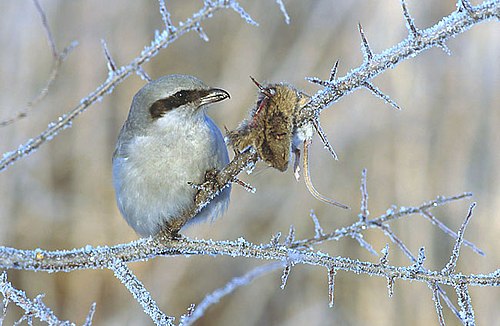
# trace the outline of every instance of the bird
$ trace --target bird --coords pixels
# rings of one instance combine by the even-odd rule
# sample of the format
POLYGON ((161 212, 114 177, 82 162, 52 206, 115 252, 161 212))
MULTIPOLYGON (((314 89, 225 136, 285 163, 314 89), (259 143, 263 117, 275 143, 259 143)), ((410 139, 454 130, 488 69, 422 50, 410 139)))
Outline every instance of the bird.
POLYGON ((194 76, 174 74, 161 77, 146 84, 133 98, 129 114, 119 134, 112 160, 112 178, 118 208, 126 221, 141 237, 153 236, 164 230, 176 235, 180 228, 186 224, 204 220, 212 220, 223 214, 229 205, 231 186, 227 186, 194 216, 185 221, 181 216, 195 206, 196 185, 202 185, 209 171, 219 171, 229 163, 228 150, 220 130, 206 112, 208 105, 230 98, 229 93, 223 89, 210 87, 194 76))

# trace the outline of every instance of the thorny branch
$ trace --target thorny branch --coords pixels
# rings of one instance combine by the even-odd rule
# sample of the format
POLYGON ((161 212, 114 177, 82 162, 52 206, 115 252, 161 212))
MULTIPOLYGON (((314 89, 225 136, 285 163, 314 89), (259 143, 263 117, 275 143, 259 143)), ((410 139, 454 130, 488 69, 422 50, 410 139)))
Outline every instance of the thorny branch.
MULTIPOLYGON (((481 22, 500 17, 500 1, 492 0, 472 8, 473 13, 459 9, 455 12, 445 17, 437 24, 427 29, 421 31, 416 35, 410 31, 409 36, 403 41, 389 49, 379 54, 373 54, 363 33, 363 44, 364 52, 370 54, 365 56, 365 60, 361 66, 352 70, 345 76, 334 80, 334 70, 336 73, 336 64, 332 70, 330 81, 317 82, 325 87, 311 97, 310 101, 301 111, 296 119, 297 128, 319 120, 319 116, 321 111, 348 94, 357 88, 364 87, 377 92, 377 96, 381 97, 394 107, 399 108, 391 99, 370 83, 372 79, 387 70, 406 60, 415 56, 421 52, 430 48, 443 45, 446 41, 473 26, 481 22)), ((252 168, 259 158, 255 152, 250 149, 240 154, 236 155, 232 162, 217 175, 217 183, 222 186, 212 191, 207 189, 198 194, 196 201, 197 208, 186 213, 186 220, 194 215, 221 190, 224 185, 235 181, 238 174, 244 170, 252 168)), ((316 77, 311 80, 319 81, 316 77)))
POLYGON ((141 282, 137 278, 124 262, 118 259, 110 261, 108 268, 114 272, 115 277, 119 279, 124 284, 134 297, 137 302, 142 306, 144 310, 156 324, 163 325, 173 325, 173 317, 166 316, 158 307, 155 301, 151 297, 149 293, 141 282))
POLYGON ((0 163, 0 171, 4 170, 11 164, 19 159, 28 155, 45 143, 51 140, 62 130, 70 127, 74 119, 89 108, 93 104, 98 101, 104 96, 111 93, 115 87, 128 77, 132 73, 139 71, 140 74, 142 65, 152 59, 161 49, 165 48, 180 37, 190 31, 200 31, 200 23, 213 16, 213 14, 222 9, 228 8, 234 10, 244 19, 249 23, 256 24, 253 20, 235 0, 219 0, 217 1, 204 1, 204 7, 183 22, 179 23, 179 27, 165 29, 162 33, 157 35, 150 45, 144 48, 140 55, 135 58, 128 64, 109 72, 107 80, 84 98, 80 102, 77 106, 48 125, 47 129, 37 136, 20 145, 16 150, 4 153, 0 163))
POLYGON ((393 68, 400 63, 410 58, 414 57, 423 51, 443 44, 450 39, 479 23, 492 19, 500 19, 500 2, 496 0, 482 2, 479 6, 472 7, 471 12, 458 9, 433 26, 427 29, 419 31, 418 36, 411 32, 408 37, 398 44, 378 54, 366 55, 365 60, 361 66, 350 71, 347 75, 329 83, 329 86, 318 92, 312 97, 310 103, 305 107, 299 120, 305 123, 317 118, 322 110, 326 108, 354 90, 365 86, 368 82, 387 70, 393 68))
POLYGON ((224 286, 205 296, 205 298, 197 305, 192 307, 190 312, 186 316, 181 317, 180 326, 186 326, 191 325, 204 315, 205 311, 211 306, 217 303, 225 296, 233 292, 238 288, 247 285, 255 279, 268 273, 283 267, 283 264, 279 262, 274 262, 276 263, 266 264, 253 269, 241 276, 234 278, 224 286))
MULTIPOLYGON (((3 272, 0 276, 0 292, 4 298, 4 310, 3 315, 5 314, 8 303, 12 302, 21 308, 25 313, 18 322, 26 320, 27 324, 32 324, 33 318, 37 318, 41 321, 46 322, 50 325, 59 325, 63 326, 76 325, 68 321, 63 321, 59 320, 52 310, 45 305, 42 300, 44 295, 39 295, 34 299, 28 298, 25 292, 14 287, 7 279, 7 273, 3 272)), ((89 312, 85 325, 91 325, 92 318, 95 308, 95 304, 93 304, 89 312)), ((0 325, 2 324, 3 316, 0 317, 0 325)))
MULTIPOLYGON (((468 193, 451 197, 441 197, 417 207, 397 209, 393 206, 384 214, 368 220, 367 191, 362 186, 363 202, 359 220, 351 225, 325 234, 315 216, 311 213, 315 226, 315 236, 309 239, 295 240, 293 226, 285 243, 279 243, 279 235, 275 236, 269 244, 253 244, 242 238, 232 241, 197 240, 184 237, 175 239, 161 234, 153 238, 147 238, 111 247, 84 248, 65 251, 23 250, 0 246, 0 268, 57 272, 96 268, 111 269, 143 306, 157 324, 173 322, 172 318, 162 313, 141 283, 127 267, 127 263, 162 256, 193 255, 225 255, 279 261, 274 266, 285 266, 284 283, 293 264, 304 264, 327 267, 329 275, 329 302, 333 306, 334 274, 340 270, 387 278, 390 295, 396 279, 426 282, 431 289, 440 324, 444 324, 440 295, 447 300, 439 285, 452 285, 456 290, 460 308, 459 317, 464 324, 474 324, 474 313, 468 288, 472 286, 500 286, 500 269, 488 274, 473 274, 465 275, 455 270, 461 244, 469 246, 477 252, 482 253, 478 248, 463 239, 463 233, 472 215, 472 207, 458 234, 451 231, 428 212, 435 207, 470 196, 468 193), (363 231, 370 228, 380 228, 402 249, 404 245, 391 230, 387 223, 414 214, 420 214, 457 239, 448 265, 441 271, 431 271, 422 267, 425 257, 423 248, 416 259, 406 248, 413 265, 406 267, 391 266, 387 262, 388 249, 386 248, 379 263, 365 262, 345 257, 333 257, 325 253, 312 250, 312 246, 324 241, 335 240, 348 236, 358 239, 363 231), (144 293, 144 303, 137 296, 144 293)), ((313 123, 319 124, 319 115, 322 110, 357 88, 365 87, 398 109, 398 105, 371 83, 372 79, 387 70, 427 49, 437 46, 446 50, 445 42, 474 25, 484 21, 500 17, 500 1, 491 0, 474 7, 467 0, 461 0, 457 10, 430 28, 423 30, 417 28, 403 1, 403 11, 409 33, 408 37, 397 45, 379 54, 374 54, 360 25, 364 63, 343 77, 336 79, 333 68, 329 81, 313 78, 309 79, 325 87, 314 95, 296 119, 297 126, 313 123)), ((251 17, 234 1, 206 1, 202 9, 177 27, 171 23, 164 1, 160 1, 162 17, 165 23, 165 30, 128 65, 117 68, 103 41, 103 46, 109 69, 108 79, 81 101, 79 105, 50 125, 44 132, 22 145, 16 150, 5 154, 0 162, 0 171, 54 137, 61 130, 69 126, 73 119, 105 95, 133 72, 148 78, 142 69, 142 64, 154 57, 159 51, 188 31, 195 30, 203 40, 208 40, 199 24, 221 8, 230 8, 236 11, 249 23, 255 24, 251 17)), ((255 151, 251 148, 235 156, 230 164, 216 175, 216 187, 208 187, 199 192, 196 199, 197 207, 187 214, 194 214, 230 182, 234 182, 241 171, 252 168, 259 158, 255 151)), ((241 284, 231 281, 218 296, 225 295, 241 284)), ((244 276, 243 285, 261 274, 260 270, 244 276)), ((189 320, 196 310, 191 306, 185 320, 189 320)), ((277 1, 286 18, 286 12, 282 2, 277 1)), ((368 243, 359 242, 367 249, 371 248, 368 243)), ((212 304, 213 300, 207 299, 207 305, 212 304)))
MULTIPOLYGON (((196 255, 228 255, 234 257, 244 257, 271 260, 290 261, 297 263, 322 266, 339 270, 354 271, 361 273, 398 279, 432 282, 447 285, 455 285, 459 283, 465 283, 471 286, 500 286, 500 270, 484 275, 464 275, 460 273, 447 273, 428 271, 410 271, 404 267, 385 266, 368 262, 363 262, 342 257, 332 257, 325 253, 314 252, 304 247, 304 243, 310 245, 323 241, 318 239, 296 240, 289 244, 253 244, 241 238, 234 241, 221 241, 190 239, 185 237, 174 239, 161 235, 154 237, 145 238, 125 244, 109 247, 105 246, 93 248, 87 246, 83 248, 65 251, 23 250, 6 247, 0 247, 0 268, 44 271, 51 272, 67 272, 75 270, 94 268, 108 268, 109 262, 118 259, 124 263, 142 261, 159 256, 196 255)), ((409 211, 419 212, 426 204, 419 207, 412 207, 409 211)), ((380 220, 388 216, 383 215, 375 220, 380 220)), ((343 230, 335 234, 346 234, 343 230)), ((449 202, 448 198, 443 202, 449 202)))

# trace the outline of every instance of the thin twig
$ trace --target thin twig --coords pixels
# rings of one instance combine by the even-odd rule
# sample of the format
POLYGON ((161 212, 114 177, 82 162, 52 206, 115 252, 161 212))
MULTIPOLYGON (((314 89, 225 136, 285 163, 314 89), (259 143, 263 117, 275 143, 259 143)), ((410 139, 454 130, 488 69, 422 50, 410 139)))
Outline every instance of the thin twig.
POLYGON ((464 239, 464 233, 467 226, 473 214, 473 210, 477 204, 473 202, 469 208, 468 213, 465 219, 458 232, 455 244, 449 261, 443 269, 442 271, 445 275, 451 273, 455 271, 457 262, 460 254, 460 249, 464 239))
POLYGON ((432 291, 433 299, 438 317, 438 319, 440 326, 445 326, 445 322, 443 312, 443 308, 441 304, 438 289, 438 287, 436 283, 429 283, 429 287, 430 287, 432 291))
POLYGON ((68 321, 63 321, 59 320, 52 310, 45 305, 42 301, 43 295, 39 295, 34 299, 29 299, 24 291, 14 288, 11 283, 7 281, 7 273, 4 271, 0 276, 0 292, 3 296, 5 298, 14 303, 18 306, 25 312, 25 316, 28 316, 37 318, 41 321, 48 323, 50 325, 59 325, 63 326, 76 325, 68 321))
POLYGON ((276 263, 267 264, 254 268, 242 276, 236 277, 234 278, 224 286, 205 296, 205 298, 196 306, 189 316, 182 318, 181 321, 180 326, 187 326, 191 325, 204 315, 205 311, 213 305, 219 302, 223 297, 232 293, 237 289, 250 283, 257 278, 283 267, 283 262, 274 262, 276 263))

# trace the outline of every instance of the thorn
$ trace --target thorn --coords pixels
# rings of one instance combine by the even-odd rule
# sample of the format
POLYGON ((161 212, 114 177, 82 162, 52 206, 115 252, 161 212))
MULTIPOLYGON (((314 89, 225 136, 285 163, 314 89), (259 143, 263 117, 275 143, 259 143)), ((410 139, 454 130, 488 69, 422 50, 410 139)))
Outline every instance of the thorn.
POLYGON ((368 89, 376 96, 380 98, 398 110, 401 110, 400 106, 395 102, 387 95, 382 92, 382 91, 372 84, 368 82, 364 82, 363 86, 368 89))
POLYGON ((247 191, 253 194, 256 192, 256 188, 251 186, 251 185, 237 178, 235 178, 233 182, 241 186, 247 191))
POLYGON ((176 30, 176 28, 173 24, 171 20, 170 13, 167 9, 164 0, 159 0, 159 8, 162 18, 163 21, 165 25, 166 30, 169 34, 173 34, 176 30))
POLYGON ((281 278, 281 289, 285 289, 285 287, 287 283, 288 278, 291 270, 292 265, 291 263, 287 263, 287 264, 284 268, 281 278))
POLYGON ((305 183, 307 188, 313 197, 323 202, 345 209, 350 209, 349 207, 343 204, 328 198, 322 195, 317 191, 312 183, 310 176, 308 161, 308 156, 309 156, 308 152, 310 144, 311 144, 311 140, 304 140, 304 152, 303 159, 304 175, 305 183))
POLYGON ((369 215, 368 205, 368 201, 367 180, 367 170, 366 168, 362 170, 361 184, 360 188, 361 192, 361 199, 360 216, 360 220, 365 223, 369 215))
POLYGON ((273 235, 270 241, 271 246, 275 247, 278 246, 281 235, 281 232, 277 232, 277 233, 273 235))
POLYGON ((384 267, 386 267, 388 263, 389 247, 390 246, 386 243, 385 247, 381 250, 381 253, 382 255, 380 259, 380 265, 384 267))
POLYGON ((328 139, 321 126, 318 119, 313 119, 312 121, 314 127, 318 134, 318 135, 323 143, 324 147, 328 150, 335 160, 338 160, 338 157, 335 151, 328 140, 328 139))
POLYGON ((401 0, 401 3, 405 20, 406 20, 406 26, 409 31, 410 34, 415 38, 419 36, 420 34, 415 24, 413 19, 409 13, 409 12, 406 5, 406 0, 401 0))
POLYGON ((332 83, 334 82, 337 71, 338 66, 339 64, 339 60, 337 60, 332 68, 330 72, 329 82, 332 83))
POLYGON ((258 87, 260 91, 268 97, 271 98, 272 96, 272 94, 263 86, 251 76, 249 76, 255 85, 258 87))
POLYGON ((390 276, 388 278, 387 276, 387 281, 388 295, 390 299, 394 294, 394 281, 395 281, 394 277, 390 276))
POLYGON ((352 232, 351 235, 352 238, 358 241, 359 245, 363 248, 370 252, 372 255, 377 256, 378 256, 378 254, 373 248, 370 243, 369 243, 365 240, 364 239, 362 234, 358 232, 352 232))
POLYGON ((329 87, 333 85, 331 82, 322 80, 316 77, 306 77, 305 79, 310 82, 313 83, 318 84, 324 87, 329 87))
POLYGON ((223 5, 230 8, 240 15, 240 17, 244 20, 249 24, 255 26, 259 26, 259 25, 241 6, 237 1, 231 0, 223 0, 223 5))
POLYGON ((311 209, 310 214, 310 216, 313 221, 315 229, 315 234, 314 238, 317 239, 319 239, 325 235, 323 230, 315 213, 314 210, 311 209))
POLYGON ((275 0, 279 7, 285 19, 285 22, 288 26, 290 23, 290 18, 286 10, 286 8, 282 0, 275 0))
POLYGON ((471 17, 474 13, 473 7, 469 0, 459 0, 457 6, 458 4, 459 9, 464 9, 471 17))
POLYGON ((291 246, 294 242, 295 240, 295 229, 293 225, 290 225, 289 233, 285 241, 285 245, 287 246, 291 246))
POLYGON ((329 302, 329 307, 332 308, 334 307, 334 284, 335 284, 334 280, 336 273, 336 269, 334 268, 330 268, 328 271, 328 282, 329 302))
POLYGON ((368 62, 372 60, 373 56, 373 54, 368 42, 365 36, 361 23, 358 23, 358 29, 361 36, 362 42, 362 48, 365 59, 365 62, 368 62))
POLYGON ((208 42, 209 42, 209 38, 202 28, 200 24, 198 22, 195 26, 195 30, 203 41, 208 42))
POLYGON ((116 70, 116 65, 114 61, 111 56, 109 51, 105 40, 103 39, 101 39, 101 43, 107 62, 107 66, 109 71, 111 72, 115 72, 116 70))
POLYGON ((413 266, 416 271, 419 271, 422 267, 423 269, 423 265, 426 258, 425 253, 425 247, 420 247, 418 255, 417 260, 413 266))
POLYGON ((450 56, 452 55, 451 51, 446 45, 444 42, 439 42, 437 46, 446 53, 446 54, 450 56))
POLYGON ((90 307, 89 311, 87 315, 85 323, 84 322, 83 326, 88 326, 92 325, 92 321, 95 313, 96 307, 96 302, 93 302, 90 307))
POLYGON ((152 79, 146 72, 141 65, 136 67, 136 72, 141 78, 142 79, 148 82, 151 82, 152 80, 152 79))

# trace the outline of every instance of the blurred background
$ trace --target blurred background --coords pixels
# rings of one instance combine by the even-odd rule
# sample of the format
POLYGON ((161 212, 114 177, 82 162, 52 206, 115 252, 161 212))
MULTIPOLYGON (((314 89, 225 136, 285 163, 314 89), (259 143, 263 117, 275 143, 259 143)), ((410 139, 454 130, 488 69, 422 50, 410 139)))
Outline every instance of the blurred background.
MULTIPOLYGON (((374 79, 375 83, 404 109, 398 112, 365 90, 356 91, 322 113, 321 122, 341 160, 333 161, 316 136, 311 155, 311 174, 317 188, 325 194, 353 207, 349 212, 318 202, 308 193, 303 182, 296 182, 290 169, 284 174, 260 164, 253 174, 241 177, 258 189, 253 195, 234 185, 230 207, 226 215, 212 223, 199 224, 183 231, 185 235, 198 238, 231 239, 241 237, 255 243, 267 242, 276 231, 286 232, 293 223, 299 238, 314 236, 314 229, 308 213, 313 208, 326 232, 348 225, 356 221, 360 202, 359 183, 362 169, 367 167, 371 217, 383 214, 391 205, 416 206, 439 195, 452 195, 471 190, 475 197, 434 210, 435 215, 455 231, 459 228, 472 201, 479 203, 465 236, 486 252, 486 257, 477 256, 468 248, 463 248, 458 269, 465 273, 488 273, 499 268, 500 196, 500 42, 497 22, 478 25, 448 42, 452 56, 433 48, 374 79)), ((361 22, 374 53, 399 43, 407 34, 399 0, 309 1, 285 0, 292 24, 286 25, 278 6, 270 1, 241 1, 242 5, 261 26, 249 26, 232 10, 221 11, 202 25, 211 42, 205 43, 194 32, 183 36, 143 67, 153 79, 171 73, 194 74, 210 85, 229 90, 231 99, 211 108, 209 113, 221 127, 235 128, 254 102, 257 92, 248 75, 262 81, 286 81, 311 94, 320 89, 304 80, 307 75, 327 78, 334 61, 340 60, 339 77, 362 63, 357 22, 361 22)), ((0 174, 0 245, 26 249, 59 249, 124 243, 138 238, 117 211, 111 180, 111 157, 118 132, 128 112, 132 97, 145 83, 135 74, 116 87, 115 91, 75 120, 72 127, 28 157, 18 161, 0 174)), ((198 325, 427 325, 438 324, 431 293, 426 284, 395 282, 395 296, 388 298, 385 279, 337 272, 334 309, 328 308, 327 272, 322 268, 299 265, 292 269, 285 291, 280 289, 281 270, 266 275, 224 299, 208 311, 198 325)), ((50 122, 71 109, 107 78, 106 62, 100 44, 104 38, 117 65, 127 64, 150 42, 156 29, 163 29, 157 1, 42 0, 42 4, 59 51, 76 39, 80 44, 64 62, 49 93, 25 118, 0 129, 0 152, 9 151, 43 131, 50 122)), ((0 122, 10 118, 24 109, 46 84, 53 64, 50 49, 39 15, 32 1, 3 0, 0 7, 0 122)), ((44 302, 60 317, 82 324, 92 302, 97 303, 94 325, 147 325, 152 323, 122 284, 107 270, 51 274, 9 270, 9 279, 31 297, 45 292, 44 302)), ((180 317, 191 303, 199 303, 205 295, 263 262, 249 259, 221 257, 161 258, 130 265, 166 314, 180 317)), ((390 224, 415 255, 423 245, 426 249, 425 267, 440 270, 448 260, 454 241, 419 215, 390 224)), ((495 288, 471 288, 477 323, 481 325, 500 325, 498 306, 500 291, 495 288)), ((427 28, 456 9, 455 1, 410 1, 409 8, 419 28, 427 28)), ((350 238, 318 247, 331 254, 375 262, 379 261, 350 238)), ((201 1, 176 1, 166 1, 175 24, 202 7, 201 1)), ((380 231, 366 232, 365 237, 379 252, 389 240, 380 231)), ((392 245, 389 263, 404 266, 410 262, 392 245)), ((10 305, 6 325, 19 318, 19 310, 10 305)), ((445 308, 447 325, 459 324, 457 319, 445 308)), ((450 288, 450 298, 455 301, 454 291, 450 288)))

